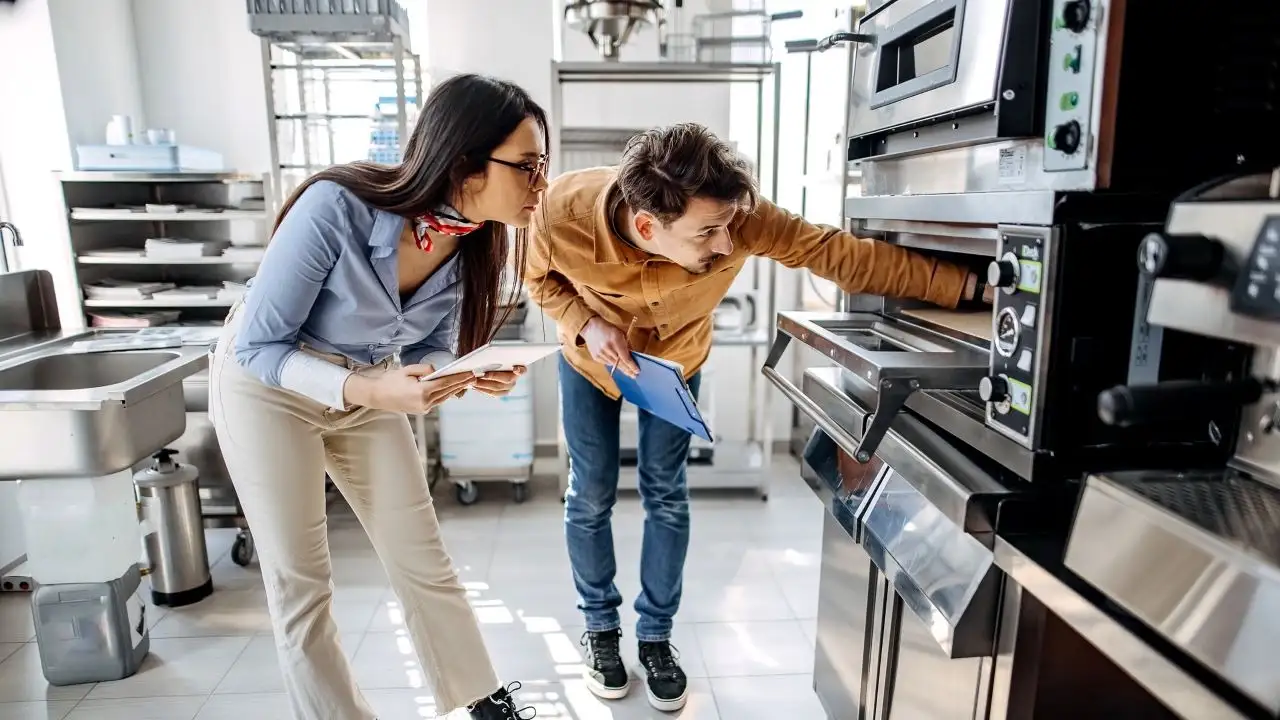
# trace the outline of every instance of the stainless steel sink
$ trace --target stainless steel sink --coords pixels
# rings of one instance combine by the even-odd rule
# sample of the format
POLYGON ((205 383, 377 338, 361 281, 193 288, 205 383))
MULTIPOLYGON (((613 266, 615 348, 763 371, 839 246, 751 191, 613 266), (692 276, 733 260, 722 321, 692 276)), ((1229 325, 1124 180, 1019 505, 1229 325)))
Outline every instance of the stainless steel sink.
POLYGON ((0 372, 0 391, 45 391, 78 390, 117 385, 154 369, 175 358, 172 352, 132 352, 134 353, 70 354, 42 356, 0 372))
POLYGON ((129 468, 182 435, 186 425, 182 379, 207 368, 207 350, 201 346, 158 350, 99 353, 72 353, 71 344, 85 335, 70 335, 56 342, 43 344, 31 351, 0 355, 0 479, 19 479, 100 476, 129 468))

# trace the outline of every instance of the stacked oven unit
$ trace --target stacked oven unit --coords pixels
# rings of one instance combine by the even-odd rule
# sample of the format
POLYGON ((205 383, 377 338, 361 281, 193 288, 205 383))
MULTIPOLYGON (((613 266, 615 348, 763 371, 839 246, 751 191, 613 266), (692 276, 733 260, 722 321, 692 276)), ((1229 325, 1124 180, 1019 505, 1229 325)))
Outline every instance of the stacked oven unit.
MULTIPOLYGON (((1280 8, 1229 3, 1207 9, 1183 0, 872 0, 858 26, 821 44, 851 52, 848 158, 862 169, 862 196, 846 200, 850 230, 967 265, 998 289, 992 308, 978 312, 953 312, 892 298, 849 296, 839 314, 779 313, 778 334, 763 373, 818 426, 805 450, 804 473, 830 511, 824 541, 815 682, 830 718, 1161 717, 1168 699, 1147 685, 1135 692, 1131 672, 1103 659, 1107 652, 1043 629, 1058 622, 1009 578, 995 551, 1005 537, 1065 542, 1085 474, 1133 469, 1220 468, 1232 454, 1241 431, 1239 406, 1216 401, 1166 405, 1155 422, 1118 422, 1099 414, 1099 396, 1116 387, 1159 383, 1230 384, 1247 373, 1252 351, 1236 338, 1147 322, 1154 280, 1136 262, 1147 235, 1162 229, 1171 201, 1196 196, 1202 183, 1280 165, 1280 8), (813 347, 833 364, 807 371, 799 388, 774 369, 792 340, 813 347), (1067 655, 1088 674, 1033 659, 1067 655)), ((1061 565, 1061 551, 1049 548, 1043 562, 1061 565)))

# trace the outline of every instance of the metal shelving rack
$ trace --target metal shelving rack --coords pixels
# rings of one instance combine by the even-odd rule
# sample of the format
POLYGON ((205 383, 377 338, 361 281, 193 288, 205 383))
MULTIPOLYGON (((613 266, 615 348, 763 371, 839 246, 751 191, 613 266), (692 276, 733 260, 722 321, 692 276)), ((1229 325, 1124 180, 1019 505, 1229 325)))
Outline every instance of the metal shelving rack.
POLYGON ((247 0, 251 30, 262 38, 262 63, 265 82, 273 182, 280 200, 287 197, 302 179, 332 164, 364 159, 387 164, 397 162, 407 143, 424 90, 420 57, 411 51, 407 15, 400 3, 389 0, 312 0, 307 3, 278 3, 267 0, 247 0), (363 135, 367 140, 365 150, 357 156, 350 138, 363 135), (369 91, 365 96, 350 92, 353 85, 369 91))
MULTIPOLYGON (((255 273, 259 260, 231 255, 188 258, 90 254, 107 249, 124 248, 141 250, 145 239, 168 237, 228 241, 232 247, 265 247, 271 197, 265 176, 223 173, 64 172, 57 174, 68 211, 72 255, 80 285, 106 278, 130 281, 174 282, 179 285, 218 286, 224 281, 243 282, 255 273), (139 210, 149 204, 193 205, 216 212, 152 212, 139 210)), ((90 299, 82 292, 81 311, 86 313, 86 325, 93 325, 88 316, 94 309, 153 310, 181 310, 180 323, 217 324, 233 303, 233 299, 90 299)))
MULTIPOLYGON (((551 153, 553 176, 585 165, 565 162, 570 158, 593 158, 590 164, 604 164, 599 160, 616 150, 615 163, 632 131, 622 129, 574 126, 564 119, 564 84, 756 84, 756 159, 758 173, 768 152, 771 160, 765 196, 773 200, 777 194, 781 87, 780 65, 776 63, 552 62, 551 153), (770 111, 768 100, 772 99, 772 131, 766 146, 766 112, 770 111)), ((749 373, 748 438, 744 443, 717 442, 710 465, 691 464, 687 472, 691 489, 754 489, 767 500, 773 449, 773 433, 769 393, 755 371, 749 373)), ((762 363, 761 353, 773 336, 777 264, 757 257, 749 261, 756 303, 754 324, 747 332, 716 331, 712 347, 749 347, 753 370, 762 363)), ((558 454, 557 472, 562 496, 568 485, 568 457, 557 402, 558 454)), ((714 415, 711 373, 704 373, 705 414, 714 415)), ((626 472, 619 486, 634 488, 634 475, 626 472)), ((692 449, 691 459, 697 460, 697 448, 692 449)))

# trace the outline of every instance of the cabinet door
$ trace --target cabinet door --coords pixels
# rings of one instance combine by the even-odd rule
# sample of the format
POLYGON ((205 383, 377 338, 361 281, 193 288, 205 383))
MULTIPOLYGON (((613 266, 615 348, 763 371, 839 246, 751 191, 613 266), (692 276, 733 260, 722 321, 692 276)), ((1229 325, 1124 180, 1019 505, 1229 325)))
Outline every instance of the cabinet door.
POLYGON ((920 619, 906 608, 903 599, 895 593, 892 597, 883 648, 885 675, 883 698, 880 702, 880 717, 886 720, 970 720, 974 717, 981 674, 984 667, 984 658, 949 659, 920 619))
POLYGON ((875 606, 884 604, 884 592, 876 592, 884 584, 869 558, 834 517, 828 513, 824 521, 824 526, 814 678, 815 689, 830 719, 859 720, 868 716, 871 700, 870 680, 874 675, 867 662, 877 654, 872 650, 877 635, 875 606))

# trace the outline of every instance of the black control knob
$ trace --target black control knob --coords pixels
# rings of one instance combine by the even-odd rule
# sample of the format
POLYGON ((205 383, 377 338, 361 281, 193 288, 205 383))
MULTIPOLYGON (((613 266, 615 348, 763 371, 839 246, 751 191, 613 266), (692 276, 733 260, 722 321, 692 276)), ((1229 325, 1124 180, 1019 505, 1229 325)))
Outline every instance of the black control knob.
POLYGON ((1080 33, 1086 29, 1091 15, 1091 0, 1069 0, 1063 5, 1062 25, 1073 32, 1080 33))
POLYGON ((1106 425, 1126 427, 1174 422, 1190 413, 1202 414, 1225 411, 1230 412, 1257 401, 1264 392, 1273 392, 1275 385, 1269 381, 1246 378, 1241 380, 1212 382, 1185 380, 1135 386, 1118 386, 1100 393, 1097 404, 1099 417, 1106 425))
POLYGON ((1081 142, 1081 127, 1075 119, 1056 127, 1052 136, 1053 149, 1068 155, 1074 154, 1079 149, 1081 142))
POLYGON ((979 396, 985 402, 1001 402, 1009 399, 1009 386, 1006 378, 999 376, 989 376, 981 379, 979 385, 979 396))
POLYGON ((1169 235, 1155 231, 1145 237, 1139 247, 1138 260, 1139 270, 1156 278, 1180 279, 1229 285, 1235 276, 1234 265, 1230 255, 1222 243, 1211 238, 1197 235, 1169 235))

